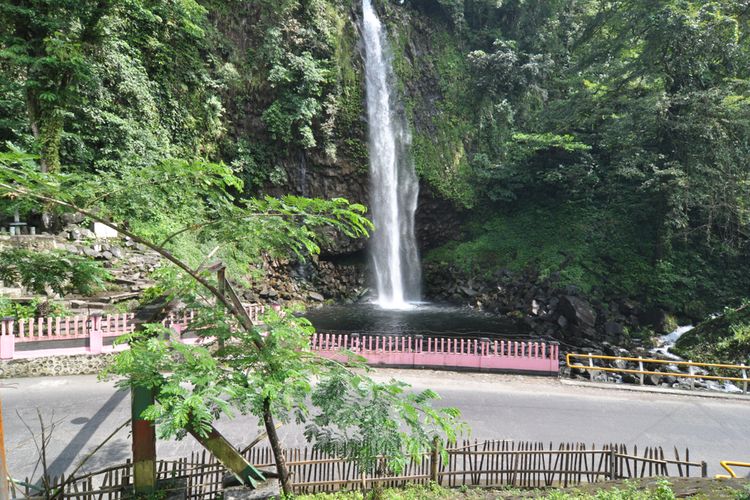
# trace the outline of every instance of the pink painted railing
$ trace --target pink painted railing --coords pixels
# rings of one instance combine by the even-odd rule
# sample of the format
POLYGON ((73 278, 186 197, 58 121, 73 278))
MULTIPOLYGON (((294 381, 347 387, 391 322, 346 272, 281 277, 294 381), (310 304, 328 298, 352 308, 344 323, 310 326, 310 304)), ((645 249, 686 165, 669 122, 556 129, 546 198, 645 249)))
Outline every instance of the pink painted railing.
POLYGON ((15 322, 15 333, 17 343, 88 338, 91 331, 100 331, 104 337, 115 337, 133 331, 132 320, 133 316, 132 312, 112 315, 100 315, 48 318, 34 318, 11 320, 11 323, 15 322))
POLYGON ((371 365, 415 367, 458 368, 490 370, 529 371, 536 372, 557 373, 559 369, 559 348, 558 344, 536 341, 500 340, 456 338, 436 338, 417 336, 411 337, 333 334, 314 334, 311 340, 311 349, 323 357, 344 361, 347 355, 342 350, 347 349, 364 358, 371 365))
MULTIPOLYGON (((85 353, 96 354, 128 348, 125 346, 112 347, 104 345, 103 338, 115 337, 134 332, 133 313, 121 313, 112 315, 99 315, 46 318, 32 318, 26 319, 4 318, 0 323, 0 359, 7 359, 41 357, 58 354, 78 354, 85 353), (62 341, 88 338, 88 347, 56 347, 49 341, 62 341), (46 342, 42 348, 35 348, 28 350, 16 350, 16 344, 46 342)), ((195 311, 184 311, 170 315, 162 323, 180 335, 195 317, 195 311)), ((265 309, 262 305, 252 304, 244 306, 254 323, 258 321, 265 309)))
MULTIPOLYGON (((310 348, 321 356, 342 361, 346 359, 345 348, 363 357, 370 365, 520 371, 550 373, 558 373, 558 344, 537 341, 531 341, 454 338, 439 338, 416 336, 397 336, 329 334, 314 334, 311 339, 310 348)), ((7 317, 0 322, 0 359, 29 358, 63 354, 95 354, 126 349, 127 345, 113 346, 104 345, 104 338, 119 336, 133 331, 133 313, 103 315, 17 320, 7 317), (59 347, 49 342, 88 338, 88 347, 59 347), (17 350, 16 343, 48 342, 33 350, 17 350)), ((173 314, 164 320, 164 325, 174 330, 178 339, 195 317, 195 312, 189 310, 173 314)), ((256 323, 263 312, 263 306, 254 304, 245 308, 256 323)), ((182 341, 192 343, 201 339, 182 339, 182 341)))

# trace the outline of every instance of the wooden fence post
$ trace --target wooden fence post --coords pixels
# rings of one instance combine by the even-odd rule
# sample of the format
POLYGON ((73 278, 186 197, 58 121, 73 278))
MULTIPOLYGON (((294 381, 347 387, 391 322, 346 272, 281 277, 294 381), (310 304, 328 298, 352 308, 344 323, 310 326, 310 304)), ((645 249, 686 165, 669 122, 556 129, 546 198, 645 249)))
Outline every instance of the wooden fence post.
POLYGON ((12 317, 6 317, 2 319, 2 323, 0 326, 0 359, 13 359, 15 349, 14 318, 12 317))
POLYGON ((611 444, 609 451, 609 479, 613 480, 617 480, 616 461, 616 452, 615 447, 611 444))
POLYGON ((440 456, 439 449, 439 438, 435 437, 432 444, 430 456, 430 481, 438 483, 438 473, 440 456))
POLYGON ((704 478, 708 477, 707 470, 707 463, 704 461, 702 461, 701 464, 701 477, 704 478))

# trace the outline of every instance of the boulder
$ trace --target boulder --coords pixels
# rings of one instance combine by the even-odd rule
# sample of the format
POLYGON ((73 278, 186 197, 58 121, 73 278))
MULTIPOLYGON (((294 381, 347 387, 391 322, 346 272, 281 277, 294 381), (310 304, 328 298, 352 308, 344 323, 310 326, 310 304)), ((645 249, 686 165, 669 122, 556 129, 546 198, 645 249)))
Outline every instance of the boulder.
POLYGON ((628 299, 624 299, 619 306, 619 311, 624 315, 628 316, 636 314, 638 308, 637 304, 633 301, 628 299))
POLYGON ((316 292, 308 292, 307 296, 310 300, 318 302, 322 302, 326 299, 324 299, 323 295, 320 294, 316 292))
POLYGON ((657 333, 667 333, 668 314, 663 310, 658 308, 653 308, 641 312, 638 316, 639 323, 652 327, 657 333))
POLYGON ((617 322, 611 321, 607 321, 604 326, 605 335, 609 338, 618 338, 622 336, 624 332, 624 328, 622 324, 617 322))
POLYGON ((85 217, 81 214, 76 212, 72 212, 70 213, 65 213, 61 215, 61 220, 63 225, 67 225, 78 224, 82 223, 85 217))
POLYGON ((560 298, 558 309, 563 316, 574 326, 592 328, 596 325, 596 314, 592 306, 585 300, 579 297, 570 295, 566 295, 560 298))

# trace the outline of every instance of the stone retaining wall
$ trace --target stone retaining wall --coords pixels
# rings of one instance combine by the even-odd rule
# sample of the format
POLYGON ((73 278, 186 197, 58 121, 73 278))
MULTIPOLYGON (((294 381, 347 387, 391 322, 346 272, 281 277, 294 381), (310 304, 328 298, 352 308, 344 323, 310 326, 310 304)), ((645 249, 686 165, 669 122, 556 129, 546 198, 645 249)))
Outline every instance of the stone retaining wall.
POLYGON ((81 375, 90 374, 97 374, 112 362, 114 354, 102 354, 98 355, 64 355, 27 359, 5 360, 0 361, 0 379, 45 376, 81 375))

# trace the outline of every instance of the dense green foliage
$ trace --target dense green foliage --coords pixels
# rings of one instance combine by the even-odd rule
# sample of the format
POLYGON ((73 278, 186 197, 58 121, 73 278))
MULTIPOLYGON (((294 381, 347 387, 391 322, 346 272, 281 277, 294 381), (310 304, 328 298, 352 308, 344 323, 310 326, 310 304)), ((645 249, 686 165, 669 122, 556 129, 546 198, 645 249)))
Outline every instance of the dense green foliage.
POLYGON ((434 253, 430 258, 474 270, 538 266, 543 273, 560 271, 565 281, 608 295, 628 295, 695 316, 741 300, 750 285, 745 269, 750 253, 750 44, 747 6, 741 1, 648 1, 466 2, 459 0, 451 2, 412 2, 410 6, 442 24, 404 28, 405 36, 421 37, 432 49, 425 59, 399 62, 396 66, 402 78, 436 79, 442 101, 417 95, 411 98, 415 134, 414 147, 418 171, 443 195, 470 209, 467 242, 450 244, 434 253))
MULTIPOLYGON (((750 258, 750 17, 745 0, 580 0, 528 1, 408 0, 403 4, 383 0, 375 3, 389 31, 399 86, 412 129, 414 162, 422 179, 437 193, 465 211, 469 226, 464 239, 439 250, 431 258, 477 271, 536 266, 545 274, 560 271, 564 280, 605 296, 627 295, 695 317, 739 301, 750 286, 744 263, 750 258)), ((0 3, 0 148, 39 154, 42 167, 74 173, 101 172, 133 182, 144 167, 176 158, 226 163, 244 181, 243 190, 257 194, 267 188, 280 192, 291 185, 300 161, 358 172, 366 166, 363 73, 357 37, 358 2, 335 0, 288 0, 251 2, 106 0, 94 2, 24 0, 0 3)), ((154 231, 173 224, 153 213, 154 231)))
POLYGON ((672 351, 688 359, 710 362, 746 364, 750 353, 750 304, 746 303, 736 309, 727 308, 722 315, 705 321, 692 330, 683 334, 672 349, 672 351))
POLYGON ((109 275, 98 263, 89 258, 73 255, 65 251, 45 252, 39 252, 22 249, 8 249, 0 252, 0 280, 6 283, 19 285, 34 293, 42 295, 51 294, 63 295, 73 293, 85 295, 91 295, 97 291, 103 289, 105 280, 109 275))
POLYGON ((0 139, 39 153, 44 168, 59 169, 61 164, 87 169, 110 169, 125 165, 143 165, 171 155, 188 156, 210 153, 223 127, 221 120, 222 106, 216 91, 220 84, 210 72, 210 61, 205 56, 206 9, 192 0, 176 2, 146 2, 123 0, 92 2, 58 1, 29 1, 0 3, 0 66, 2 91, 0 139))
POLYGON ((11 300, 5 297, 0 297, 0 317, 4 318, 9 317, 25 319, 38 317, 41 309, 46 317, 63 317, 71 315, 70 311, 65 308, 61 305, 57 303, 48 301, 41 301, 37 297, 27 303, 22 303, 11 300))

